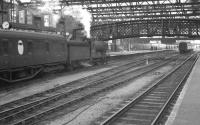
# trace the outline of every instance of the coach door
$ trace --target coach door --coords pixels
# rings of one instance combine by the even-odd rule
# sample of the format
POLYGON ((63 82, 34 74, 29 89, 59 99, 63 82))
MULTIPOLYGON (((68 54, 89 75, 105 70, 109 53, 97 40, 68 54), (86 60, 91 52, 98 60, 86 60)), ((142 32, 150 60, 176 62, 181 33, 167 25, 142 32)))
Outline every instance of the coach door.
POLYGON ((26 51, 27 53, 25 59, 26 57, 27 63, 26 61, 27 64, 25 65, 32 65, 36 62, 34 62, 35 58, 34 55, 34 44, 33 40, 27 40, 26 45, 26 51))
POLYGON ((10 59, 9 54, 9 43, 8 39, 0 39, 0 48, 1 46, 0 52, 1 50, 0 55, 0 68, 9 68, 10 64, 9 63, 9 57, 10 59))

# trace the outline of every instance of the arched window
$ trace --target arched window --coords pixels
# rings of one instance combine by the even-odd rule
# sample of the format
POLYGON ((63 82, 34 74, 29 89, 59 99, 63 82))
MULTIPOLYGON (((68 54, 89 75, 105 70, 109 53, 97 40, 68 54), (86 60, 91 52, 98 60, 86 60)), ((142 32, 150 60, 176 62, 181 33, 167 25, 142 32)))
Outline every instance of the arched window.
POLYGON ((18 48, 17 46, 18 50, 18 54, 20 55, 23 55, 24 53, 24 45, 22 40, 18 40, 18 48))

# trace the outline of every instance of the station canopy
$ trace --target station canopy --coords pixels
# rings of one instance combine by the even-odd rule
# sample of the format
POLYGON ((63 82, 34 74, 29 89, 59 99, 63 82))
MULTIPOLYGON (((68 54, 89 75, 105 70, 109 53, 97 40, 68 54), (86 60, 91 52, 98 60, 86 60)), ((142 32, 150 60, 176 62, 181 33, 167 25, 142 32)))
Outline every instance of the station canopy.
POLYGON ((55 9, 55 11, 58 11, 62 9, 67 6, 81 6, 86 9, 91 13, 93 18, 93 22, 96 24, 106 24, 116 22, 135 20, 139 20, 160 19, 200 19, 200 1, 198 0, 15 0, 19 3, 23 4, 26 6, 40 6, 44 5, 45 2, 49 2, 49 3, 54 5, 55 9))

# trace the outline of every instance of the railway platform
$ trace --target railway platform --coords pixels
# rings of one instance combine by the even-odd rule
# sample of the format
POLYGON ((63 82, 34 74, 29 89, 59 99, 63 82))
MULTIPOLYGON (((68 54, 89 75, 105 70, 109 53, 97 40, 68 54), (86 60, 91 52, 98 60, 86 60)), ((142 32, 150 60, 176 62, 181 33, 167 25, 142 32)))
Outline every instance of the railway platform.
POLYGON ((200 113, 200 107, 199 109, 200 103, 200 90, 199 92, 200 86, 200 58, 199 58, 196 63, 190 75, 187 80, 185 85, 178 99, 168 120, 166 125, 199 125, 200 123, 200 117, 199 119, 200 113))
POLYGON ((131 55, 139 53, 147 53, 159 51, 157 52, 162 51, 164 50, 153 50, 155 51, 149 50, 139 50, 137 51, 128 51, 114 52, 108 52, 107 55, 112 56, 120 56, 127 55, 131 55))

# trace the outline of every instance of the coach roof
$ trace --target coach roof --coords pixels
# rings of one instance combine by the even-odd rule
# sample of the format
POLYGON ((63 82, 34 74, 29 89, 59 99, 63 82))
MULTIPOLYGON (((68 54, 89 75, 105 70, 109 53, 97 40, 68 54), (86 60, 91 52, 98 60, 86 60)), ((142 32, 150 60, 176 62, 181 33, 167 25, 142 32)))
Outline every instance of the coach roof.
POLYGON ((5 30, 0 30, 0 37, 4 37, 5 39, 5 37, 10 38, 10 37, 15 38, 23 38, 38 39, 56 39, 54 40, 58 39, 63 40, 64 38, 64 36, 56 34, 50 33, 35 32, 31 31, 21 31, 5 30))

